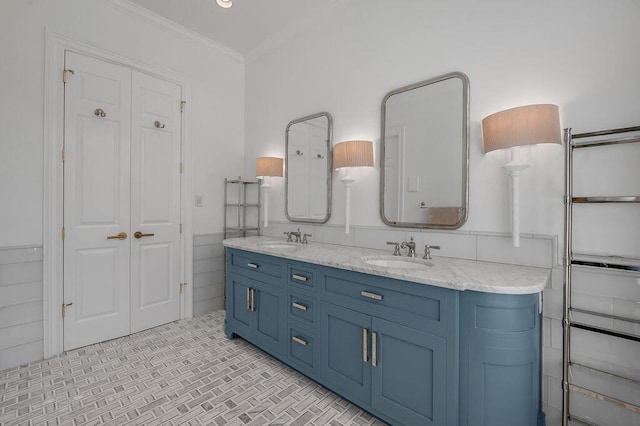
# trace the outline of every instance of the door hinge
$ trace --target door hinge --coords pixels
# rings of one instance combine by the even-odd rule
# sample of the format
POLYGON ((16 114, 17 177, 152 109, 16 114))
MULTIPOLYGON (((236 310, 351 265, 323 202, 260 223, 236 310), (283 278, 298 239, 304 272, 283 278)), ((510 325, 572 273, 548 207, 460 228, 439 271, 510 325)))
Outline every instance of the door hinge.
POLYGON ((65 239, 65 230, 64 226, 61 230, 61 237, 64 242, 65 239))
POLYGON ((63 72, 63 83, 66 84, 67 82, 67 73, 75 74, 75 71, 71 69, 64 69, 63 72))
POLYGON ((63 147, 61 154, 61 156, 63 163, 66 159, 66 151, 63 147))
POLYGON ((180 112, 184 112, 184 107, 186 103, 186 101, 182 100, 180 103, 180 112))
POLYGON ((183 230, 183 224, 180 224, 180 228, 178 229, 180 229, 179 233, 182 234, 183 230))
POLYGON ((184 169, 183 164, 181 161, 180 163, 179 170, 181 175, 183 172, 183 167, 184 169))
POLYGON ((180 283, 179 286, 179 290, 180 294, 182 294, 185 286, 189 284, 187 283, 180 283))

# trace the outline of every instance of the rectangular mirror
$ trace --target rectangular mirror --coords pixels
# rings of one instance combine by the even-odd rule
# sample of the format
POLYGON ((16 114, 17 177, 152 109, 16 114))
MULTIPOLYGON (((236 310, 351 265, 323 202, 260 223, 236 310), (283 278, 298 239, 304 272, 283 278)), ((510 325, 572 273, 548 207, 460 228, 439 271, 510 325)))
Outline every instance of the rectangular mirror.
POLYGON ((459 228, 467 220, 468 211, 469 96, 469 83, 466 74, 454 72, 394 90, 388 93, 382 102, 381 139, 381 165, 380 212, 383 222, 392 226, 426 228, 459 228))
POLYGON ((330 114, 323 112, 291 121, 286 127, 285 208, 285 213, 288 220, 298 222, 324 223, 329 220, 331 209, 332 156, 331 151, 332 125, 332 118, 330 114))

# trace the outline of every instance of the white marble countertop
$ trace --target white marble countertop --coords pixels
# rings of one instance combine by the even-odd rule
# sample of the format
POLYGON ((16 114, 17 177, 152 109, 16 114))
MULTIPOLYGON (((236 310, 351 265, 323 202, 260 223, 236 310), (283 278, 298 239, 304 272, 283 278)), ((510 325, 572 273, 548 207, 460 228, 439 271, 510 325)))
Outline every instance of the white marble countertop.
POLYGON ((272 237, 248 237, 223 240, 223 246, 294 260, 375 275, 458 290, 470 290, 490 293, 509 294, 528 294, 541 292, 546 286, 550 278, 550 269, 434 256, 432 260, 393 256, 391 250, 387 251, 314 242, 307 244, 286 243, 285 239, 279 239, 272 237), (417 263, 415 268, 379 266, 368 263, 366 259, 387 263, 396 261, 417 263))

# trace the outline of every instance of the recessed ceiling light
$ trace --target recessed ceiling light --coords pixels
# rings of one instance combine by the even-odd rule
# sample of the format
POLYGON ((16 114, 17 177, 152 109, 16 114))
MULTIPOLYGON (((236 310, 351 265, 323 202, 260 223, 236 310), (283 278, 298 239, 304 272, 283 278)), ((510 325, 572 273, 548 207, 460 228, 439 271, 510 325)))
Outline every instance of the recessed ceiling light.
POLYGON ((216 2, 220 7, 225 8, 229 8, 233 6, 232 0, 216 0, 216 2))

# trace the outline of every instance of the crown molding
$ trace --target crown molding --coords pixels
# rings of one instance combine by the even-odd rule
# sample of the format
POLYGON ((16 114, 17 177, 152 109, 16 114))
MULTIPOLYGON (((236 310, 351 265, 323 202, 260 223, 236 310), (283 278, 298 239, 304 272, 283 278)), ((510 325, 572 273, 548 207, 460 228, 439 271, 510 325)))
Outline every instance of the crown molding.
POLYGON ((147 23, 155 24, 165 30, 171 31, 189 41, 194 41, 202 45, 215 51, 238 61, 244 63, 244 56, 240 53, 204 36, 177 23, 144 8, 127 0, 99 0, 100 2, 121 12, 147 23))

